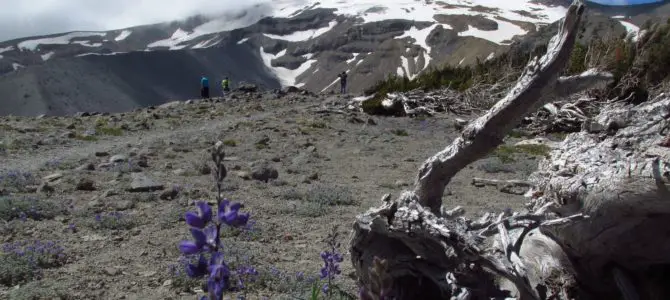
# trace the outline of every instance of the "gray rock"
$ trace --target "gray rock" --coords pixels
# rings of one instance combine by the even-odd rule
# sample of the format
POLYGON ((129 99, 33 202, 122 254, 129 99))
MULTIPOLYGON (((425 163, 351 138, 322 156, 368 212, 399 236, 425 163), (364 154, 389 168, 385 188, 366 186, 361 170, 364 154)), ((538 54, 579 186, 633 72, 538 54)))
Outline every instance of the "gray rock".
POLYGON ((114 203, 114 208, 120 211, 131 209, 134 207, 134 202, 130 200, 121 200, 119 201, 114 203))
POLYGON ((76 170, 81 171, 91 171, 95 170, 95 165, 92 163, 86 163, 88 164, 84 164, 76 168, 76 170))
POLYGON ((263 161, 259 161, 254 163, 251 169, 251 177, 256 180, 267 182, 273 179, 277 179, 279 175, 277 169, 273 167, 270 163, 263 161))
POLYGON ((130 192, 149 192, 159 190, 164 190, 164 185, 153 180, 143 173, 131 173, 132 181, 128 190, 130 192))
POLYGON ((252 178, 250 173, 245 171, 240 171, 236 173, 237 176, 245 180, 250 180, 252 178))
POLYGON ((49 175, 48 175, 42 178, 47 182, 53 182, 63 177, 63 174, 61 173, 54 173, 49 175))
POLYGON ((113 164, 116 163, 126 162, 128 160, 128 156, 123 154, 118 154, 109 158, 109 162, 113 164))
POLYGON ((171 188, 166 190, 162 192, 159 196, 160 199, 165 200, 171 200, 176 199, 179 194, 179 189, 175 187, 173 187, 171 188))
POLYGON ((86 178, 81 178, 76 185, 76 190, 87 191, 92 191, 96 190, 94 181, 93 180, 86 178))

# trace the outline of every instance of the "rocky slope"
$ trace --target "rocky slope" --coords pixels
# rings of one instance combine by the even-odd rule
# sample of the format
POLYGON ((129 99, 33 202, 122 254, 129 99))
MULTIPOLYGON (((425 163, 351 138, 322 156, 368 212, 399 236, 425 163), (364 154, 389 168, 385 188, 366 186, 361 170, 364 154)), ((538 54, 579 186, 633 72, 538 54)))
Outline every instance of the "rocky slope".
MULTIPOLYGON (((419 162, 458 134, 452 124, 456 116, 447 114, 428 119, 370 117, 356 112, 323 112, 320 104, 347 101, 339 96, 289 94, 277 99, 273 93, 238 94, 230 102, 179 101, 126 113, 71 117, 0 117, 0 227, 0 259, 4 259, 0 265, 0 299, 192 299, 200 285, 185 279, 177 247, 180 240, 189 238, 188 228, 181 217, 185 211, 193 209, 193 199, 213 200, 215 193, 208 150, 217 139, 225 142, 227 177, 224 183, 225 195, 234 201, 242 201, 256 223, 252 231, 241 235, 227 234, 224 240, 231 269, 252 265, 260 274, 245 290, 246 299, 293 299, 290 295, 305 295, 312 288, 309 279, 317 276, 322 262, 319 253, 325 246, 320 242, 334 224, 349 224, 355 214, 377 204, 379 195, 409 185, 419 162), (41 279, 32 277, 14 251, 33 246, 34 241, 55 243, 54 247, 37 247, 56 257, 40 265, 41 279), (278 171, 275 178, 263 183, 263 176, 265 169, 278 171), (304 281, 299 281, 298 272, 304 272, 304 281), (175 275, 172 265, 183 272, 175 275)), ((541 156, 515 146, 518 139, 512 138, 501 151, 479 161, 472 168, 459 173, 444 203, 461 205, 471 211, 519 208, 524 199, 517 193, 501 194, 495 186, 476 187, 470 184, 473 177, 508 179, 524 178, 534 170, 541 156), (493 202, 488 199, 499 198, 506 200, 493 202)), ((335 281, 346 290, 355 294, 348 253, 342 246, 345 257, 342 276, 335 281)), ((342 225, 340 241, 345 244, 349 228, 342 225)))
MULTIPOLYGON (((64 115, 86 110, 115 112, 176 99, 185 99, 198 96, 198 78, 205 73, 216 83, 224 76, 230 76, 234 83, 248 81, 271 88, 293 85, 315 92, 337 89, 337 73, 349 71, 349 92, 359 92, 389 75, 400 75, 412 78, 422 71, 445 64, 459 65, 474 63, 477 59, 485 60, 505 51, 514 40, 536 33, 538 29, 559 19, 564 13, 566 4, 528 2, 524 0, 459 2, 395 0, 388 2, 355 2, 320 1, 305 5, 294 1, 275 1, 254 6, 234 14, 215 16, 196 16, 186 20, 101 32, 74 32, 0 42, 0 92, 3 96, 0 115, 64 115)), ((636 31, 635 26, 620 21, 610 24, 620 30, 636 31)), ((220 95, 218 84, 214 84, 213 95, 220 95)))

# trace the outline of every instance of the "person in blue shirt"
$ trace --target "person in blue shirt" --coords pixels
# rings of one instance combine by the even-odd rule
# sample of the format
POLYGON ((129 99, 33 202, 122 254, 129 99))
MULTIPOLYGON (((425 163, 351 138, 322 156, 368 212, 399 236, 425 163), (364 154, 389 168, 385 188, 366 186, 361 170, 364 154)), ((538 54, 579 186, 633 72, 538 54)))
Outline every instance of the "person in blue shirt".
POLYGON ((203 75, 201 79, 201 96, 204 100, 205 98, 209 99, 210 98, 209 89, 209 82, 208 78, 203 75))

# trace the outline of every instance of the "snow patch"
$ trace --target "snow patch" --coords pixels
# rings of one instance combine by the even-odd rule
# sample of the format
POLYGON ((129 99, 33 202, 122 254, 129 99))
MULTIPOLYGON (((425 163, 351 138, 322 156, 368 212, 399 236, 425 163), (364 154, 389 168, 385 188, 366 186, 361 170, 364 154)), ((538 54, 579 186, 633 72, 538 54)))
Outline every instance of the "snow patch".
POLYGON ((414 39, 414 43, 418 45, 426 51, 423 52, 424 58, 424 67, 421 71, 425 70, 428 66, 431 59, 430 53, 432 48, 426 42, 428 36, 433 29, 440 25, 441 25, 450 29, 451 27, 447 25, 437 23, 430 26, 420 30, 413 26, 403 34, 399 36, 395 37, 395 39, 401 39, 407 37, 414 39))
POLYGON ((213 46, 216 45, 216 42, 212 42, 214 41, 218 38, 216 37, 213 38, 205 41, 203 41, 190 48, 195 49, 208 48, 213 46))
POLYGON ((73 41, 72 44, 77 44, 88 47, 98 47, 102 46, 102 43, 91 43, 88 41, 73 41))
POLYGON ((465 58, 463 58, 459 61, 458 65, 460 65, 464 62, 465 58))
POLYGON ((289 41, 294 42, 305 41, 313 39, 329 31, 339 23, 336 21, 330 21, 328 26, 316 29, 310 30, 300 31, 294 32, 290 34, 281 36, 280 35, 276 35, 263 33, 264 36, 274 39, 289 41))
POLYGON ((51 52, 41 55, 42 60, 45 61, 46 61, 52 57, 55 53, 54 52, 51 52))
POLYGON ((10 51, 14 49, 14 47, 13 46, 10 46, 6 47, 0 48, 0 59, 4 58, 3 57, 3 55, 1 55, 1 53, 10 51))
POLYGON ((0 48, 0 54, 6 52, 14 50, 14 46, 10 46, 6 47, 0 48))
POLYGON ((327 90, 327 89, 331 87, 341 79, 337 78, 336 79, 324 88, 321 90, 321 94, 322 93, 327 90))
POLYGON ((104 36, 108 33, 102 32, 72 32, 67 34, 59 36, 53 37, 30 40, 23 41, 18 44, 18 48, 22 50, 26 50, 35 51, 39 45, 49 45, 58 44, 62 45, 66 44, 70 44, 71 39, 76 38, 80 38, 98 36, 104 36))
POLYGON ((492 52, 487 56, 486 61, 490 60, 494 58, 495 52, 492 52))
POLYGON ((411 74, 410 70, 409 69, 409 61, 405 56, 401 56, 400 58, 402 63, 402 68, 404 71, 405 76, 406 76, 411 80, 413 80, 416 76, 418 74, 411 74))
POLYGON ((113 39, 118 42, 124 40, 129 36, 131 35, 132 31, 128 30, 123 30, 118 36, 113 39))
POLYGON ((314 9, 318 8, 335 9, 335 13, 339 15, 359 17, 365 23, 394 19, 400 19, 429 22, 435 22, 433 15, 438 14, 450 14, 481 15, 492 19, 497 16, 515 21, 552 23, 564 17, 567 8, 560 6, 549 6, 535 3, 531 0, 464 0, 442 1, 394 0, 361 0, 353 1, 331 0, 309 0, 305 1, 289 0, 274 0, 271 5, 273 10, 270 15, 278 17, 291 17, 305 9, 314 9), (489 12, 483 12, 472 8, 479 5, 496 10, 489 12), (462 7, 449 8, 445 7, 444 2, 466 6, 462 7), (532 14, 528 15, 516 13, 520 8, 532 14))
POLYGON ((113 52, 111 53, 103 53, 105 54, 99 53, 89 53, 79 54, 74 57, 81 57, 94 55, 97 56, 106 56, 122 54, 127 53, 129 52, 113 52))
POLYGON ((247 38, 244 38, 237 42, 238 45, 243 43, 249 40, 248 36, 247 38))
POLYGON ((12 63, 12 66, 15 71, 19 69, 20 68, 24 68, 24 66, 20 64, 16 63, 12 63))
POLYGON ((485 39, 498 44, 503 44, 504 42, 509 40, 516 35, 524 35, 528 32, 517 25, 505 21, 497 20, 493 20, 498 23, 498 29, 493 31, 489 31, 481 30, 468 24, 468 30, 458 33, 459 36, 471 36, 480 38, 485 39))
POLYGON ((374 95, 370 95, 368 96, 361 96, 355 97, 351 100, 358 102, 360 102, 370 99, 374 97, 374 95))
POLYGON ((282 87, 291 86, 296 86, 296 78, 306 71, 311 68, 313 64, 317 62, 317 60, 308 60, 302 64, 297 68, 293 70, 287 68, 281 67, 274 67, 271 65, 271 61, 286 54, 286 49, 283 50, 276 54, 266 53, 261 45, 260 50, 260 55, 266 67, 270 69, 280 81, 282 87))
POLYGON ((351 53, 353 54, 353 58, 346 60, 346 63, 349 64, 354 61, 355 61, 358 56, 361 53, 351 53))
POLYGON ((640 28, 638 26, 627 21, 619 20, 619 21, 626 29, 628 33, 628 35, 632 35, 633 37, 633 41, 637 41, 637 40, 639 37, 640 32, 640 28))

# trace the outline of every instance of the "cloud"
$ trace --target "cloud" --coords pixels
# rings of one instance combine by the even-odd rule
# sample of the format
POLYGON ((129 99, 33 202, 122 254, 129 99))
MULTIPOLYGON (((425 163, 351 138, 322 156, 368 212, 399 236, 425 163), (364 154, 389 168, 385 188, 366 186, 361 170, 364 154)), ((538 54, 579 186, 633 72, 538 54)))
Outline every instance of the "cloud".
POLYGON ((132 26, 177 20, 198 14, 211 15, 242 10, 260 3, 266 3, 273 0, 126 0, 34 0, 28 1, 0 0, 0 41, 29 36, 50 34, 78 30, 85 30, 90 31, 119 29, 132 26))
POLYGON ((643 4, 658 3, 665 1, 663 0, 591 0, 589 1, 593 2, 606 5, 614 5, 618 6, 633 5, 643 4))

